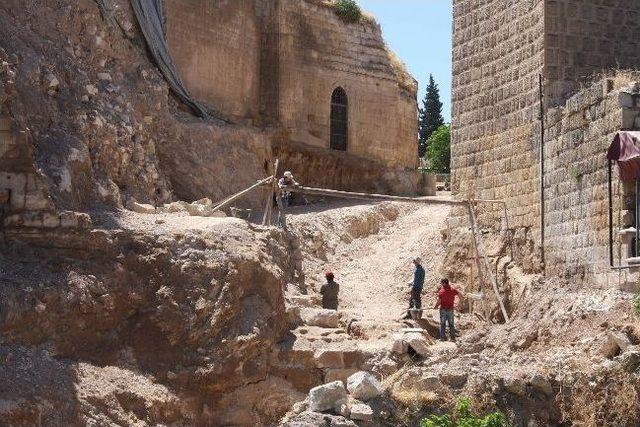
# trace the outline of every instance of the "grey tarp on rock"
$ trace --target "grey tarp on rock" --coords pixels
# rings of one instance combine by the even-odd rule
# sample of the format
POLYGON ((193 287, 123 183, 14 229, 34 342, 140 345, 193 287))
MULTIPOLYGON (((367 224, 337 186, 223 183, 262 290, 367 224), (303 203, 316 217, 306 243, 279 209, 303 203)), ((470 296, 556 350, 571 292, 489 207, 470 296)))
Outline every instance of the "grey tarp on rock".
MULTIPOLYGON (((137 20, 145 38, 148 47, 159 69, 175 94, 186 104, 193 110, 196 115, 203 118, 209 116, 204 108, 190 96, 183 83, 169 53, 167 42, 165 37, 164 14, 162 0, 131 0, 131 4, 134 10, 137 20)), ((99 5, 102 0, 98 0, 99 5)))

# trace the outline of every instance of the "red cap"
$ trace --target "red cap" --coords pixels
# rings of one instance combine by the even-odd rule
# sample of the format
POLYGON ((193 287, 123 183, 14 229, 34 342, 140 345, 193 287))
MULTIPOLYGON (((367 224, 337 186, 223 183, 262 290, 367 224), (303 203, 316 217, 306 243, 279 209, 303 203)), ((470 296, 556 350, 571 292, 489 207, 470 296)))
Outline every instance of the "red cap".
POLYGON ((326 271, 325 272, 325 278, 329 279, 330 280, 334 278, 335 277, 333 272, 329 270, 328 270, 326 271))

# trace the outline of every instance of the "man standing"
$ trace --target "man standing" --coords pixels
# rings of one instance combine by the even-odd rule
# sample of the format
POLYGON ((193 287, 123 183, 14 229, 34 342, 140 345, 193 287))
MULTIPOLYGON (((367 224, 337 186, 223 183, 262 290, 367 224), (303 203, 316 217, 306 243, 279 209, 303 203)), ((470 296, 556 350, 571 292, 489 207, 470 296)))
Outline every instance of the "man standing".
POLYGON ((440 340, 446 341, 446 325, 448 322, 450 337, 453 342, 456 339, 454 322, 454 313, 455 297, 463 294, 451 286, 447 278, 442 278, 440 284, 442 285, 438 291, 438 299, 434 308, 436 309, 440 308, 440 340))
POLYGON ((334 274, 330 271, 326 271, 325 276, 327 282, 321 287, 320 292, 322 295, 322 305, 324 309, 338 310, 338 302, 339 284, 334 281, 334 274))
MULTIPOLYGON (((409 309, 421 309, 421 294, 423 289, 425 277, 425 271, 421 263, 421 259, 418 255, 413 259, 413 263, 415 267, 414 272, 414 276, 413 281, 411 284, 411 289, 407 293, 410 297, 409 305, 409 309)), ((407 319, 411 318, 409 311, 405 318, 407 319)))

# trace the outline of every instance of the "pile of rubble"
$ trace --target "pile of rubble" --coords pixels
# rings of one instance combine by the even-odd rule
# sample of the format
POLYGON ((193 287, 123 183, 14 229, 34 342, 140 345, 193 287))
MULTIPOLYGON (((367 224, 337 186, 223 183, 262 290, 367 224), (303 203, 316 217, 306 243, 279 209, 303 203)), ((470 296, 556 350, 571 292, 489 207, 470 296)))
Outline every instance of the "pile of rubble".
POLYGON ((368 402, 381 396, 384 392, 384 388, 371 372, 359 371, 348 377, 346 387, 342 381, 336 381, 315 387, 310 390, 307 399, 295 405, 287 420, 283 422, 283 426, 291 427, 311 425, 311 420, 329 420, 329 426, 357 426, 353 421, 357 421, 361 425, 373 425, 374 417, 374 411, 368 402))
POLYGON ((227 216, 223 211, 214 209, 213 202, 208 198, 204 198, 191 203, 180 201, 168 203, 157 207, 150 204, 139 203, 134 199, 130 199, 126 205, 126 208, 137 213, 148 214, 173 213, 187 213, 191 216, 210 217, 225 217, 227 216))

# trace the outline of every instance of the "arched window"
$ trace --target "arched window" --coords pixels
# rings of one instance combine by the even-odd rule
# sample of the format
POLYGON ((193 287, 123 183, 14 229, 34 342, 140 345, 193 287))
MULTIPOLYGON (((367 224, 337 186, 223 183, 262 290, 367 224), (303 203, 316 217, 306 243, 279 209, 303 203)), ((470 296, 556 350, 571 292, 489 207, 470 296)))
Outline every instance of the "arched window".
POLYGON ((333 91, 331 99, 330 137, 330 148, 332 149, 346 151, 347 149, 348 137, 348 101, 346 92, 340 86, 333 91))

